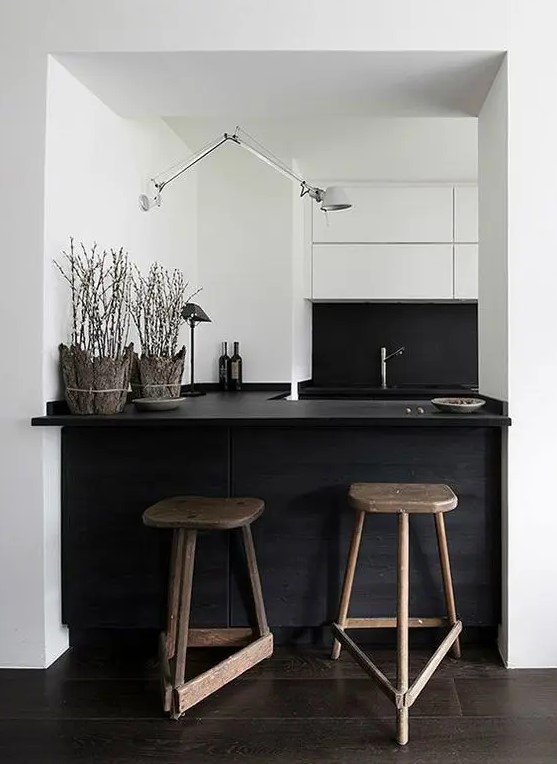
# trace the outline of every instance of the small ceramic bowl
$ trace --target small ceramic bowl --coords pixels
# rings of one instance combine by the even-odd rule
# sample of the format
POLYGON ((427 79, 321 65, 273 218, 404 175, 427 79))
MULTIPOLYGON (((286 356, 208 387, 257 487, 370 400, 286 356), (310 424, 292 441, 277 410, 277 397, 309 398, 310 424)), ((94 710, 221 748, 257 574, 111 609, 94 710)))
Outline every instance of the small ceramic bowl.
POLYGON ((448 397, 444 398, 435 398, 431 401, 434 406, 441 411, 456 413, 472 413, 478 410, 485 405, 485 400, 477 398, 459 397, 448 397))
POLYGON ((138 410, 143 411, 157 412, 158 411, 168 411, 177 409, 186 398, 180 397, 182 398, 137 398, 132 401, 138 410))

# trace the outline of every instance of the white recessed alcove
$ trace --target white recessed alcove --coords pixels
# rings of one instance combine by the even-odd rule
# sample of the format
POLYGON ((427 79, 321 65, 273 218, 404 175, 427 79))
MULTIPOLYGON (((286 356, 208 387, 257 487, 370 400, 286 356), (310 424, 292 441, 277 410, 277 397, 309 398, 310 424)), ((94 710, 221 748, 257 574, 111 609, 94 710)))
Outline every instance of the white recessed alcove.
MULTIPOLYGON (((311 376, 312 204, 308 198, 299 199, 299 187, 232 144, 225 145, 165 189, 162 206, 142 214, 137 205, 137 194, 145 190, 148 180, 239 124, 310 182, 341 182, 350 186, 383 185, 474 186, 478 183, 478 116, 503 58, 500 53, 480 52, 221 52, 61 53, 51 59, 47 121, 46 259, 54 258, 70 236, 108 246, 124 246, 141 265, 154 259, 183 269, 194 285, 204 287, 198 299, 213 321, 199 331, 197 363, 199 381, 215 381, 220 340, 240 340, 249 382, 297 382, 311 376)), ((47 276, 47 332, 48 398, 59 394, 56 382, 56 347, 64 327, 63 290, 54 272, 47 276)))
MULTIPOLYGON (((333 212, 324 223, 310 198, 299 199, 299 186, 229 142, 164 189, 162 205, 145 213, 138 208, 138 195, 147 191, 150 178, 183 161, 209 142, 239 125, 311 183, 342 183, 360 200, 374 188, 427 190, 422 198, 448 198, 451 212, 449 230, 436 234, 435 253, 427 255, 437 278, 446 278, 436 296, 446 300, 478 296, 480 392, 508 399, 507 234, 507 62, 501 52, 433 52, 201 51, 165 52, 60 53, 49 57, 46 127, 44 326, 44 401, 60 397, 56 347, 65 334, 67 315, 66 291, 51 263, 73 234, 77 241, 125 248, 140 266, 155 260, 183 270, 193 286, 203 288, 197 299, 213 321, 197 329, 196 380, 214 383, 221 340, 240 340, 247 381, 296 383, 311 377, 311 339, 312 299, 319 299, 313 248, 327 248, 327 263, 333 261, 328 286, 344 276, 334 255, 339 236, 333 212), (454 290, 458 259, 479 243, 478 292, 454 290), (479 233, 467 234, 457 214, 459 199, 471 191, 479 214, 479 233), (437 256, 454 270, 443 276, 437 256)), ((515 616, 507 611, 507 557, 503 555, 503 614, 500 647, 505 658, 509 655, 507 640, 515 616)), ((60 501, 56 481, 48 482, 48 500, 53 507, 60 501)), ((56 471, 57 443, 46 445, 52 470, 56 471)), ((427 206, 415 214, 427 229, 427 206)), ((416 276, 405 273, 409 289, 415 288, 416 276)), ((426 232, 421 248, 432 245, 426 232)), ((404 263, 404 247, 395 253, 404 263)), ((396 221, 396 207, 387 214, 396 221)), ((350 300, 350 285, 342 295, 350 300)))

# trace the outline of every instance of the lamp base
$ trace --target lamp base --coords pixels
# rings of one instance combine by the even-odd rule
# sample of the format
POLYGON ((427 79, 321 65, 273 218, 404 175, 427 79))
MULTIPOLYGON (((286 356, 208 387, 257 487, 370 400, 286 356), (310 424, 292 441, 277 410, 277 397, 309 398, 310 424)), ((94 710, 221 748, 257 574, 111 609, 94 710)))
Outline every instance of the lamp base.
POLYGON ((206 392, 197 390, 188 390, 181 393, 182 397, 197 397, 206 395, 206 392))

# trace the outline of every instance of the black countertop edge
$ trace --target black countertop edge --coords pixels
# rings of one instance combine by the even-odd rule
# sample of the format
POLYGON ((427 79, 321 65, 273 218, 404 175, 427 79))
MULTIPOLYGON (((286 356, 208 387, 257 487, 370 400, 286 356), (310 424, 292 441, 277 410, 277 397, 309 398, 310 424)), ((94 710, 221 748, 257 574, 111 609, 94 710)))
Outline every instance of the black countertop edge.
POLYGON ((288 401, 276 390, 270 391, 231 393, 212 393, 186 401, 176 411, 162 412, 139 412, 130 404, 123 413, 111 416, 91 415, 85 416, 73 415, 66 412, 33 418, 30 423, 34 426, 110 427, 179 427, 214 426, 237 427, 249 426, 282 427, 394 426, 457 427, 505 427, 511 424, 502 402, 494 399, 486 399, 486 405, 481 411, 470 414, 455 414, 437 411, 428 399, 368 401, 362 400, 310 400, 288 401), (424 413, 418 414, 418 408, 422 408, 424 413))
POLYGON ((358 428, 373 427, 417 427, 498 428, 510 426, 511 422, 510 418, 497 415, 485 415, 480 418, 469 415, 459 415, 444 417, 421 416, 417 417, 366 418, 360 417, 306 417, 294 419, 282 418, 258 418, 209 419, 185 417, 165 418, 145 415, 135 418, 100 417, 90 416, 78 417, 74 415, 35 418, 30 421, 33 426, 88 427, 167 427, 171 428, 214 427, 269 427, 296 428, 310 427, 315 428, 350 427, 358 428))

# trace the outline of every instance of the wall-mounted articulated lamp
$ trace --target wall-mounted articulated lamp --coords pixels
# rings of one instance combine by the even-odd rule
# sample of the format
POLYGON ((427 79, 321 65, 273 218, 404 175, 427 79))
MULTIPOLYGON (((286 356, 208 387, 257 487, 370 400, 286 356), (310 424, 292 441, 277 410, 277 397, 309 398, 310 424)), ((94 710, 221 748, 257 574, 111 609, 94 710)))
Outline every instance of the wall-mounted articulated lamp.
POLYGON ((140 208, 144 211, 148 211, 153 207, 161 205, 161 194, 164 188, 173 181, 204 158, 228 141, 232 142, 248 151, 287 177, 299 183, 301 188, 301 197, 307 194, 319 204, 322 210, 327 212, 347 209, 352 206, 347 197, 343 188, 336 186, 330 186, 324 189, 312 185, 307 182, 283 162, 272 154, 238 126, 233 134, 225 133, 220 137, 195 153, 182 164, 169 171, 170 175, 166 180, 162 174, 151 180, 154 186, 154 194, 150 197, 144 194, 139 197, 140 208))

